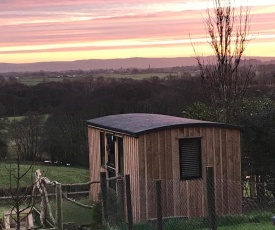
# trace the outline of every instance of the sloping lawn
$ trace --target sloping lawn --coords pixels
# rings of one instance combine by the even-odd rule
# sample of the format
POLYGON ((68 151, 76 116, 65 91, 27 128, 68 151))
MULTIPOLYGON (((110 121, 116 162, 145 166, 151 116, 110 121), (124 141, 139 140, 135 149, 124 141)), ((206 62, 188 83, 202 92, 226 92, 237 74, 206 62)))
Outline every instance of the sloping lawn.
MULTIPOLYGON (((86 168, 66 166, 42 165, 37 165, 23 164, 19 166, 21 174, 27 171, 31 167, 28 173, 24 176, 20 182, 20 186, 32 185, 32 181, 34 181, 34 173, 36 169, 40 169, 42 173, 42 176, 46 176, 52 181, 57 181, 61 183, 66 183, 70 184, 88 182, 89 180, 89 170, 86 168)), ((87 224, 91 223, 92 214, 92 210, 83 208, 64 200, 62 207, 64 222, 74 222, 77 224, 87 224)), ((4 163, 0 163, 0 173, 1 189, 9 188, 10 180, 10 170, 12 174, 17 172, 17 165, 13 163, 12 164, 4 163)), ((0 201, 0 218, 3 214, 3 211, 8 209, 5 201, 0 201)), ((51 196, 50 198, 53 213, 55 216, 55 198, 51 196)), ((88 199, 84 199, 82 202, 88 205, 94 204, 88 199)), ((40 199, 36 197, 37 207, 40 211, 40 199)), ((49 190, 49 194, 52 189, 54 191, 50 186, 49 190)))
MULTIPOLYGON (((68 201, 63 200, 62 204, 63 220, 64 223, 73 222, 77 224, 78 225, 89 225, 92 221, 92 217, 93 209, 89 209, 81 207, 75 204, 68 201)), ((90 200, 86 199, 80 199, 82 200, 77 200, 77 201, 86 205, 92 206, 94 202, 90 200)), ((53 203, 51 205, 53 214, 55 214, 55 206, 56 208, 55 202, 51 202, 53 203)))
MULTIPOLYGON (((34 174, 35 170, 40 169, 42 173, 42 176, 46 176, 52 181, 57 181, 61 183, 74 183, 89 182, 89 169, 87 168, 76 167, 66 166, 58 166, 47 164, 49 165, 39 165, 21 164, 20 167, 20 176, 24 173, 30 168, 28 172, 20 181, 20 186, 24 186, 31 185, 34 180, 34 174)), ((14 163, 8 164, 10 163, 0 163, 0 173, 1 189, 8 188, 10 184, 10 171, 13 174, 17 172, 17 165, 14 163)), ((14 179, 12 179, 12 180, 14 184, 14 179)))

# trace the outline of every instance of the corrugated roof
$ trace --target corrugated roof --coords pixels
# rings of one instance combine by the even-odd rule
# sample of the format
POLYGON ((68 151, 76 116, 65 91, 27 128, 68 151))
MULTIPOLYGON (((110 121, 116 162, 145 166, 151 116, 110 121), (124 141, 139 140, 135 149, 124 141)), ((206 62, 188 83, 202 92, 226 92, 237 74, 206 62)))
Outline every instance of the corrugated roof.
POLYGON ((130 113, 128 114, 122 114, 112 115, 91 119, 87 121, 88 126, 91 126, 117 132, 128 134, 135 136, 148 132, 151 132, 164 129, 169 129, 181 127, 222 127, 226 128, 241 129, 237 126, 220 123, 198 120, 179 117, 164 115, 157 114, 135 113, 130 113))

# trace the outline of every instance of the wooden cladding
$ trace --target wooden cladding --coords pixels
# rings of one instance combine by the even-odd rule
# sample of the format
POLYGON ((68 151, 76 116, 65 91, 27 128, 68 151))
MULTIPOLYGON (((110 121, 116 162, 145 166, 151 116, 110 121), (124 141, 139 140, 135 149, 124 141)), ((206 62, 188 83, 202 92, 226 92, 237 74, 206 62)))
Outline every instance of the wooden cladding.
POLYGON ((180 169, 180 179, 186 180, 191 179, 197 179, 202 177, 201 148, 201 139, 199 138, 190 138, 186 139, 179 139, 179 149, 180 169))
MULTIPOLYGON (((205 172, 205 166, 214 166, 216 206, 217 213, 221 215, 241 213, 242 209, 241 162, 240 145, 240 131, 237 129, 230 129, 218 127, 194 127, 174 128, 145 133, 135 137, 126 134, 117 136, 110 130, 101 130, 90 126, 88 131, 89 139, 90 167, 91 180, 99 180, 100 171, 106 171, 108 170, 100 165, 103 159, 101 150, 105 150, 105 160, 107 161, 107 152, 106 147, 107 143, 114 145, 115 153, 115 174, 129 174, 131 178, 131 190, 134 222, 156 218, 155 199, 155 179, 162 179, 163 216, 178 216, 195 217, 207 215, 207 208, 205 172), (107 132, 113 136, 106 137, 107 132)), ((93 199, 96 199, 99 191, 98 185, 94 184, 91 188, 90 194, 93 199)))

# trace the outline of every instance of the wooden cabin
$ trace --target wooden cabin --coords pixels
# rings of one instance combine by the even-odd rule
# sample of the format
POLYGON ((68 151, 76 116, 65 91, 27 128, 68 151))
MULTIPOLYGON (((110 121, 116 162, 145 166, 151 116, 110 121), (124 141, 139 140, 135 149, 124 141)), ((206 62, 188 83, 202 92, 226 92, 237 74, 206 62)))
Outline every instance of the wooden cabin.
MULTIPOLYGON (((207 216, 207 210, 205 166, 214 166, 216 208, 218 215, 241 213, 242 207, 241 164, 240 141, 240 131, 239 127, 231 125, 164 115, 154 114, 134 113, 113 115, 87 120, 89 150, 90 176, 92 181, 99 181, 101 172, 106 172, 109 177, 129 174, 131 179, 131 190, 134 222, 156 218, 155 189, 155 180, 160 178, 163 182, 162 190, 163 202, 163 215, 167 217, 179 216, 190 217, 207 216)), ((99 184, 91 184, 90 195, 92 199, 97 199, 99 191, 99 184)), ((108 185, 115 188, 115 184, 108 185)))

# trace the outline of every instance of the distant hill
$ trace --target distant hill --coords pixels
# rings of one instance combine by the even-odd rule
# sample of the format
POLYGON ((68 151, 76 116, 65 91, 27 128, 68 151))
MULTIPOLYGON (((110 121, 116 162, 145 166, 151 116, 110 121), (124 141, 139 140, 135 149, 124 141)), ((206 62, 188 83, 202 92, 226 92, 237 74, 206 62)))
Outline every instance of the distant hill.
MULTIPOLYGON (((162 68, 180 66, 188 66, 197 65, 195 57, 177 57, 175 58, 137 58, 115 59, 93 59, 85 60, 67 61, 45 62, 30 63, 18 64, 4 63, 0 63, 0 72, 16 72, 39 71, 41 70, 46 71, 53 71, 76 70, 80 69, 82 70, 105 69, 133 68, 148 68, 149 66, 152 68, 162 68)), ((262 64, 264 61, 267 65, 271 62, 275 63, 275 57, 251 57, 253 64, 262 64)))

